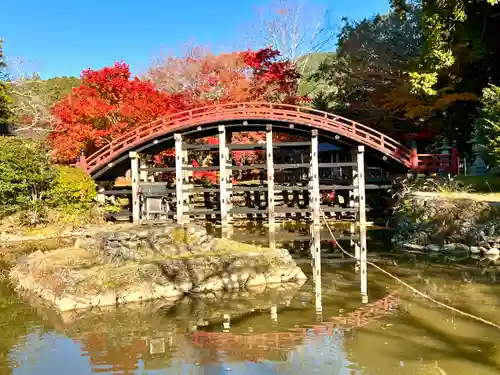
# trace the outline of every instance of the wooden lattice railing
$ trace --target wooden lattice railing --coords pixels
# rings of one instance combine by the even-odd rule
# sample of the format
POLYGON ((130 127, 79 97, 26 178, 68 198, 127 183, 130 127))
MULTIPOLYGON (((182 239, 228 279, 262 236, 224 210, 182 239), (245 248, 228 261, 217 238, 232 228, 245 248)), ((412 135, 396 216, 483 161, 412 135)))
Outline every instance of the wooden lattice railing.
POLYGON ((81 157, 79 163, 91 175, 115 160, 119 156, 140 146, 166 135, 184 131, 191 128, 221 121, 244 120, 254 120, 275 121, 308 126, 339 135, 370 147, 400 162, 407 167, 411 168, 410 151, 404 145, 378 131, 359 123, 334 114, 299 106, 261 102, 247 102, 243 103, 232 103, 198 108, 173 114, 132 130, 115 139, 111 142, 91 155, 81 157))

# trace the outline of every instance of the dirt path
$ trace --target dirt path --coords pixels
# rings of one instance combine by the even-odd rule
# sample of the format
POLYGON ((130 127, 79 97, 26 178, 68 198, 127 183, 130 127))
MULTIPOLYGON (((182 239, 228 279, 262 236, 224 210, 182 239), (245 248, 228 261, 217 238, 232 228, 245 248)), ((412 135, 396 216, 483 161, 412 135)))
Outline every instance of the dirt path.
POLYGON ((455 193, 449 192, 415 192, 411 194, 414 196, 428 198, 435 198, 458 199, 465 199, 483 202, 500 203, 500 193, 471 193, 459 192, 455 193))

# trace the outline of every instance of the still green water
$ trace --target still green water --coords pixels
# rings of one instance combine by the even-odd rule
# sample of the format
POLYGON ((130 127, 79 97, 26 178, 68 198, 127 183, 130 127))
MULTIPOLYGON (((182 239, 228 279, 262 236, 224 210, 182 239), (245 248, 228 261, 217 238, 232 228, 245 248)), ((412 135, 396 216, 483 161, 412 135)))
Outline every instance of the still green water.
MULTIPOLYGON (((369 305, 362 305, 359 290, 359 275, 355 273, 353 264, 345 262, 329 241, 322 242, 323 256, 320 287, 313 279, 308 253, 308 242, 285 240, 309 278, 301 287, 273 290, 251 295, 234 294, 221 296, 215 299, 186 299, 173 306, 157 302, 146 305, 59 315, 51 310, 14 293, 8 285, 0 283, 0 374, 32 375, 79 374, 274 374, 340 374, 387 375, 394 374, 481 375, 500 374, 500 331, 438 307, 406 290, 376 270, 369 268, 369 305)), ((368 248, 380 265, 439 300, 499 324, 500 292, 497 285, 498 270, 494 260, 457 259, 452 257, 428 258, 421 256, 391 252, 373 235, 368 248)), ((265 243, 267 237, 262 231, 238 232, 234 233, 237 239, 265 243)), ((341 243, 348 248, 349 240, 341 243)))

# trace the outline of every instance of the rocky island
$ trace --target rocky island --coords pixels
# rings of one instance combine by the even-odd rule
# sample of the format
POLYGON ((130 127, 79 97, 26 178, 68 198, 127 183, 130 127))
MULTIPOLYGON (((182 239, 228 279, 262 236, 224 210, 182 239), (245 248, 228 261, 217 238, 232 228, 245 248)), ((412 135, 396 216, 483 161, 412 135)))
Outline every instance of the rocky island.
POLYGON ((65 311, 162 299, 174 301, 188 295, 216 296, 222 292, 272 288, 288 283, 303 284, 306 278, 302 270, 296 264, 286 249, 271 249, 218 238, 209 235, 204 227, 196 225, 163 225, 159 226, 131 226, 116 232, 96 231, 78 239, 72 247, 44 252, 37 251, 19 259, 9 273, 10 280, 18 288, 37 296, 54 306, 60 311, 65 311))

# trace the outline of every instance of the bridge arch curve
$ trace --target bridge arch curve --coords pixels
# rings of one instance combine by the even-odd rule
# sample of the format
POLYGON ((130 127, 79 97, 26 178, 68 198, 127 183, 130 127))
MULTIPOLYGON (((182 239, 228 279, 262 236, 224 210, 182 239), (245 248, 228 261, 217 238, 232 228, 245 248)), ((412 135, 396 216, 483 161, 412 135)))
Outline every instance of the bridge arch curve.
POLYGON ((292 105, 261 102, 242 102, 216 105, 191 109, 164 117, 125 133, 91 155, 81 158, 79 164, 94 178, 98 179, 121 164, 128 166, 128 152, 151 150, 173 142, 173 133, 196 134, 201 137, 211 133, 216 133, 217 125, 223 123, 233 127, 235 131, 243 131, 256 130, 256 124, 270 124, 294 133, 298 133, 318 129, 320 135, 340 142, 364 145, 377 152, 388 161, 393 161, 400 166, 407 169, 411 167, 409 150, 402 144, 380 132, 362 124, 334 114, 305 107, 292 105))

